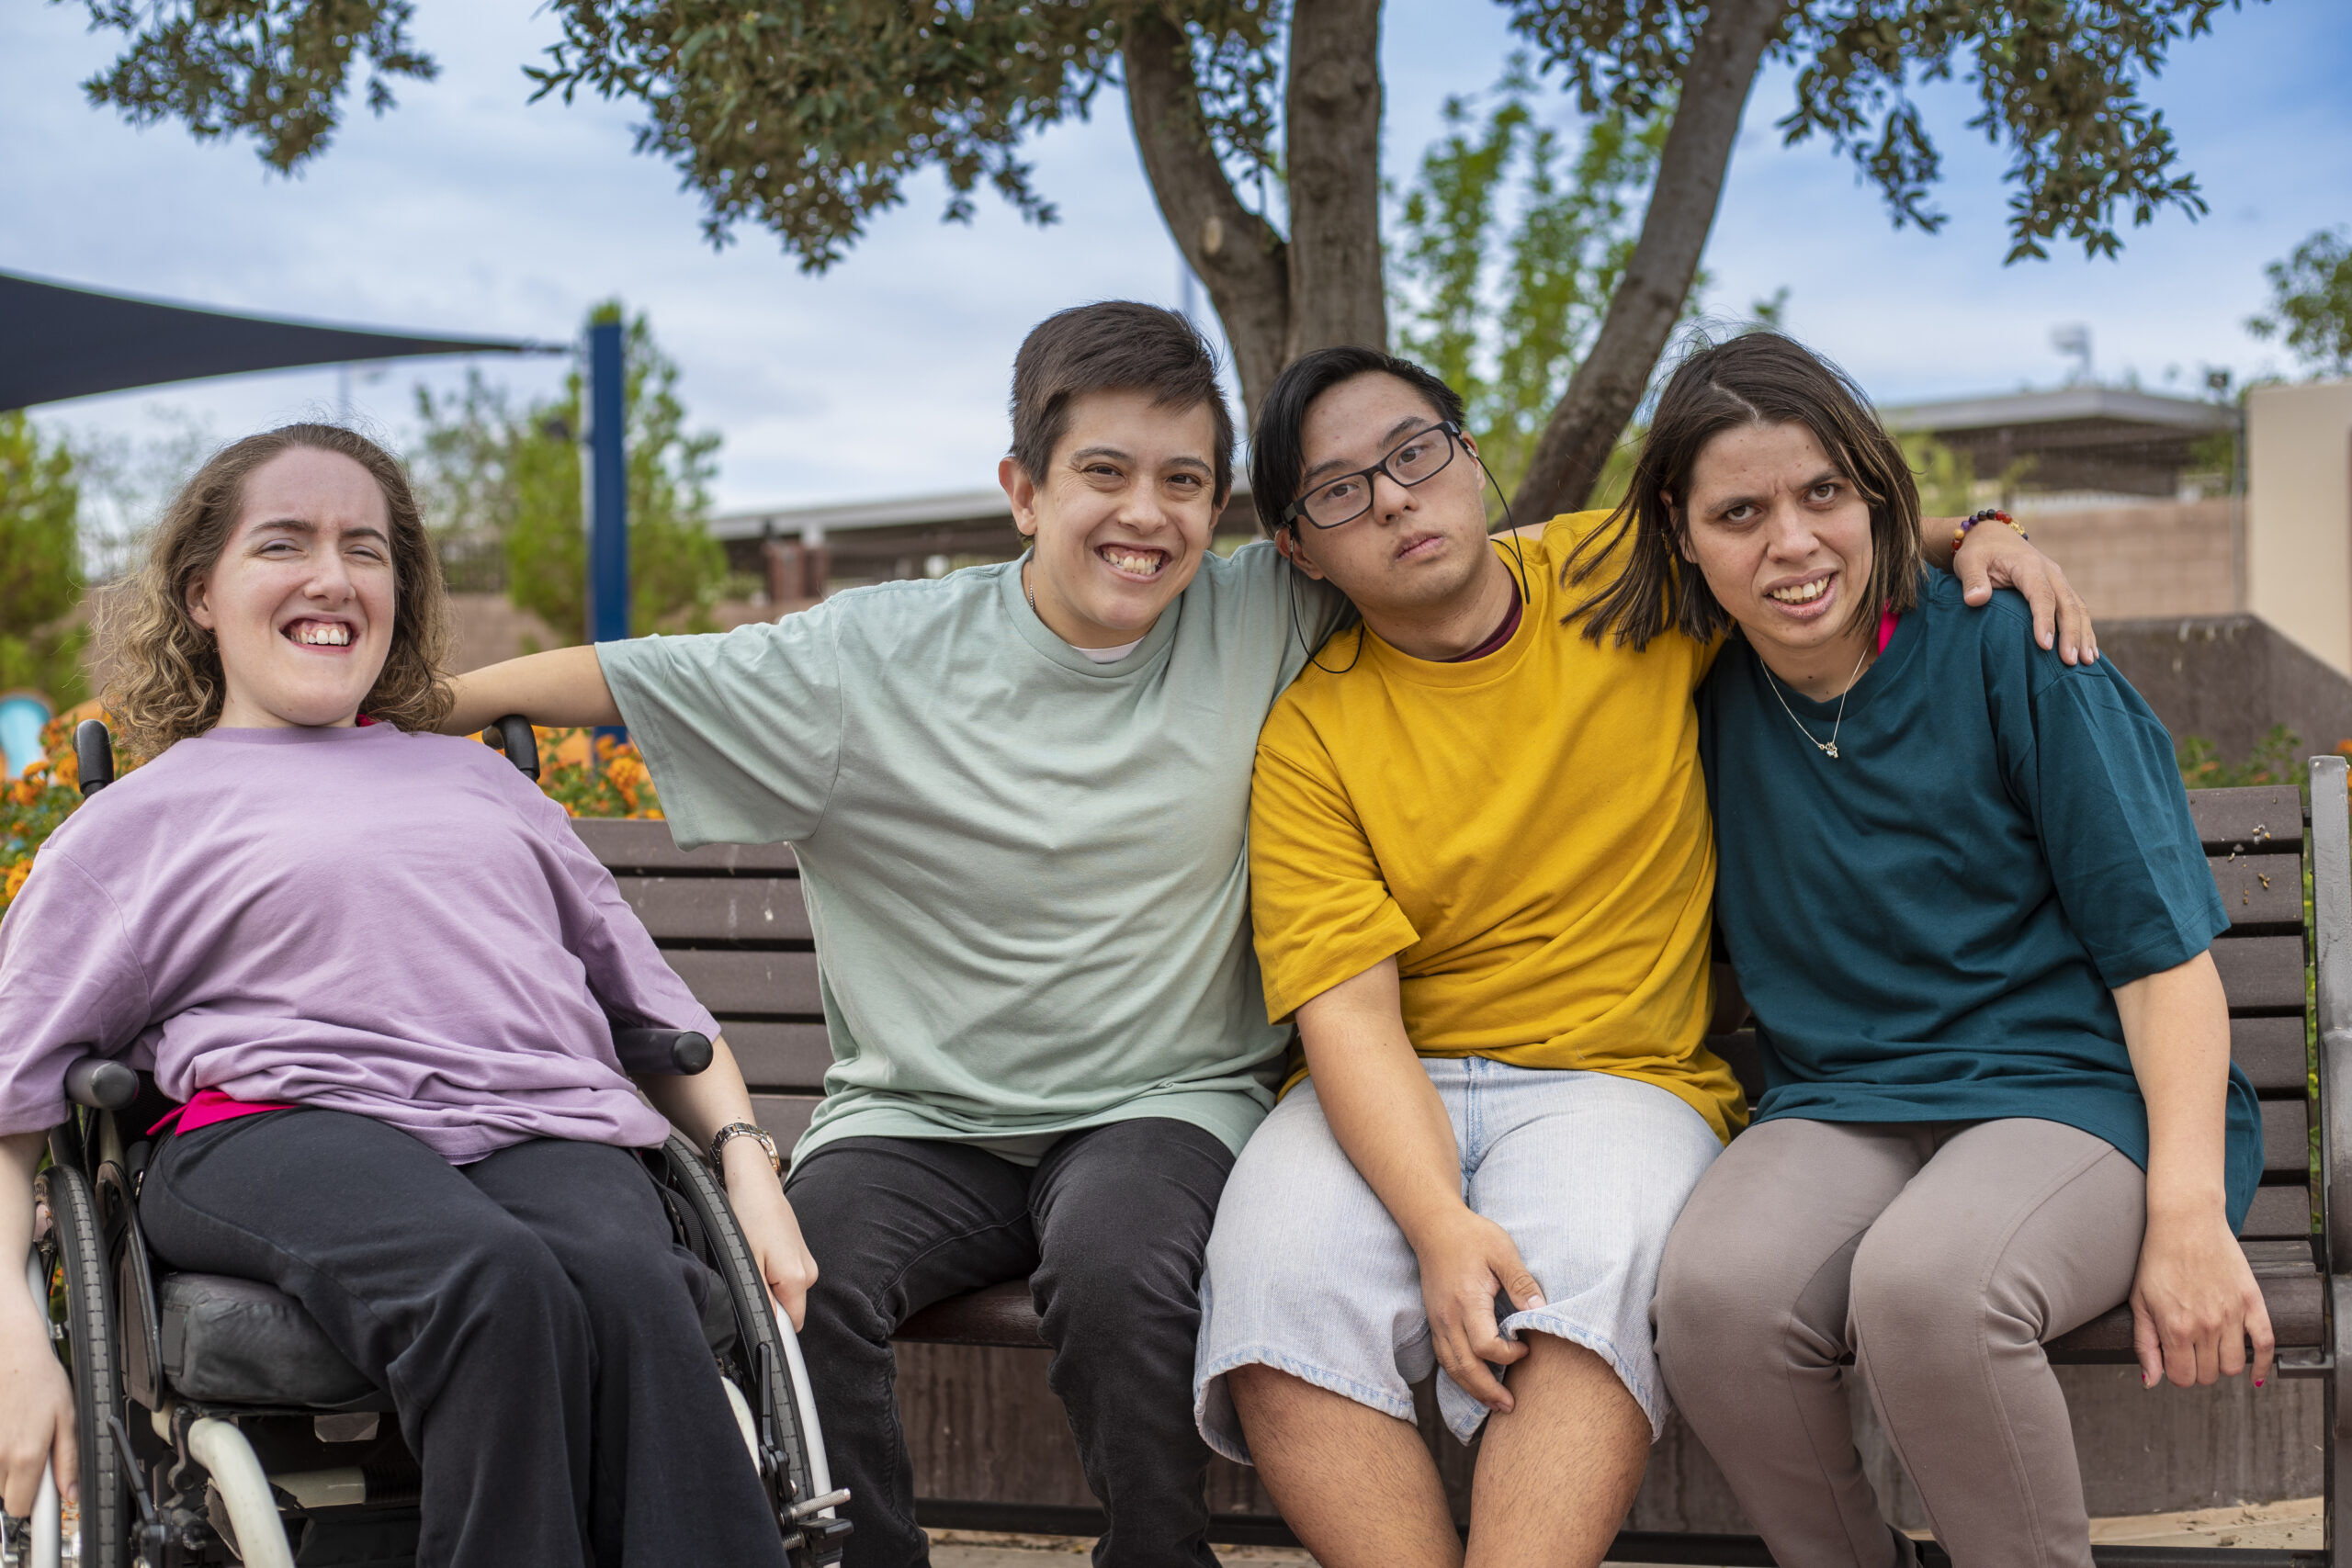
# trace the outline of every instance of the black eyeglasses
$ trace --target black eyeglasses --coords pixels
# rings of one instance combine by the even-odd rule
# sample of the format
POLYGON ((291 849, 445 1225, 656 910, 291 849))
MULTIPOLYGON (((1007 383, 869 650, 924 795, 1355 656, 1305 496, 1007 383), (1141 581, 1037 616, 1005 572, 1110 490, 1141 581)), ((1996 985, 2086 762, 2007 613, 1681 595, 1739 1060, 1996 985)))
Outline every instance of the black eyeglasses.
POLYGON ((1451 421, 1440 423, 1408 437, 1371 468, 1319 480, 1309 492, 1285 509, 1281 521, 1290 523, 1301 516, 1319 529, 1336 528, 1366 513, 1373 506, 1374 476, 1385 474, 1402 488, 1414 488, 1449 467, 1459 448, 1460 428, 1451 421))

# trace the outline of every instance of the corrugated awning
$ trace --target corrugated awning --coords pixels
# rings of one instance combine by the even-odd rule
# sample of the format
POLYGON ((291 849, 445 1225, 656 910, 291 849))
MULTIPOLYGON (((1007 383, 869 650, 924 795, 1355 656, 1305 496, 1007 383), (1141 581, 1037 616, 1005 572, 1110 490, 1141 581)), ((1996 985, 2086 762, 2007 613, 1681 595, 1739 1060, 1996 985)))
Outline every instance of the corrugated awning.
POLYGON ((520 340, 413 334, 240 315, 89 290, 19 275, 0 273, 0 410, 18 409, 62 400, 187 379, 279 368, 436 355, 565 352, 564 347, 520 340))

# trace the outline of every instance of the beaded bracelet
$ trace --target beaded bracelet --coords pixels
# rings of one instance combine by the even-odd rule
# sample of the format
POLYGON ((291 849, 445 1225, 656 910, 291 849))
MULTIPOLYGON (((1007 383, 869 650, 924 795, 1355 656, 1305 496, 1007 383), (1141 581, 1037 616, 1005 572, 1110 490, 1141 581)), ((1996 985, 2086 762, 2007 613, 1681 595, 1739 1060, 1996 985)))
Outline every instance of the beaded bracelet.
POLYGON ((1968 530, 1981 523, 1991 521, 2002 524, 2015 531, 2021 539, 2029 538, 2025 529, 2008 513, 1997 508, 1985 508, 1975 513, 1962 521, 1955 531, 1952 542, 1953 554, 1957 555, 1962 547, 1968 530))

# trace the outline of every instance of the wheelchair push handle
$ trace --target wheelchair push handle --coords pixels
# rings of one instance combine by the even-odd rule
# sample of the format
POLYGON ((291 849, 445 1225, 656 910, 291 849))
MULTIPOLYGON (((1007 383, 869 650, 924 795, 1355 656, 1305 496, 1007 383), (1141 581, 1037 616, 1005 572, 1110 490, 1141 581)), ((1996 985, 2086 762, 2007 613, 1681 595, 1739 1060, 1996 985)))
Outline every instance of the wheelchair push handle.
POLYGON ((102 720, 92 718, 84 720, 75 728, 74 741, 81 794, 85 799, 115 781, 116 772, 110 735, 102 720))
POLYGON ((119 1061, 89 1055, 69 1065, 65 1076, 65 1095, 74 1103, 96 1110, 119 1111, 129 1106, 137 1097, 140 1083, 135 1070, 119 1061))
POLYGON ((711 1039, 696 1032, 633 1027, 614 1029, 615 1049, 623 1067, 632 1073, 694 1076, 705 1071, 715 1058, 711 1039))
POLYGON ((540 775, 540 763, 535 733, 527 718, 521 715, 508 715, 498 719, 481 733, 482 739, 493 749, 503 752, 518 770, 535 782, 540 775))

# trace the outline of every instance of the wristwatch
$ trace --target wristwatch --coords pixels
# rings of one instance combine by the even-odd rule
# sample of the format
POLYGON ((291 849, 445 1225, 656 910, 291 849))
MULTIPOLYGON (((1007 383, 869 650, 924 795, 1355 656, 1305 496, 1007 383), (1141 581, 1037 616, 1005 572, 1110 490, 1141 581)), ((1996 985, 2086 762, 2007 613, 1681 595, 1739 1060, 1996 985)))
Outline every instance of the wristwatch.
POLYGON ((780 1176, 783 1161, 775 1139, 755 1124, 745 1122, 735 1122, 723 1127, 714 1135, 708 1154, 709 1163, 714 1172, 723 1174, 721 1156, 726 1145, 734 1138, 747 1137, 755 1141, 764 1152, 771 1165, 772 1170, 780 1176))

